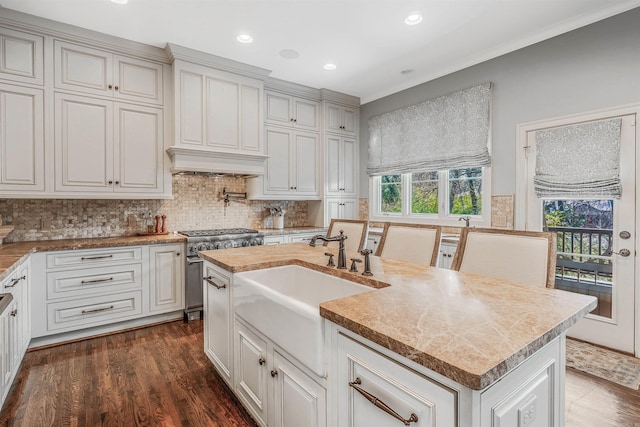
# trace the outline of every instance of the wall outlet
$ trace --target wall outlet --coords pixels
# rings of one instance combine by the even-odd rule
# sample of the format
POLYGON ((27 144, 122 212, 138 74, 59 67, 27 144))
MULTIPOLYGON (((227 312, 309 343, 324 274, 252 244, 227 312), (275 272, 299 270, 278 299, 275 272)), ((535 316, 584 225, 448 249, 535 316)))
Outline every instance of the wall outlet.
POLYGON ((136 216, 131 214, 127 218, 127 226, 131 228, 137 228, 137 220, 136 216))

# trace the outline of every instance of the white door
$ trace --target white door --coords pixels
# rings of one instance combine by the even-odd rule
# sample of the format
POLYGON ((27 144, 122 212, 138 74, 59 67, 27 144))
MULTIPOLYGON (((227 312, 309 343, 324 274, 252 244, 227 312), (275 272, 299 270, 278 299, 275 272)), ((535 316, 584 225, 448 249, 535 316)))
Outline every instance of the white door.
POLYGON ((295 177, 294 184, 294 190, 299 193, 318 194, 317 177, 317 156, 318 138, 317 134, 307 133, 294 133, 295 155, 295 164, 291 167, 296 169, 293 172, 295 177))
POLYGON ((114 75, 116 79, 114 83, 114 96, 119 99, 152 103, 161 105, 163 100, 163 65, 122 56, 114 56, 114 62, 115 66, 114 75))
POLYGON ((206 76, 206 105, 205 109, 206 113, 205 125, 206 131, 206 145, 212 147, 230 149, 239 149, 240 103, 240 86, 237 82, 229 81, 216 77, 206 76))
POLYGON ((269 157, 267 161, 266 180, 266 186, 265 191, 270 192, 288 192, 291 190, 290 179, 290 158, 291 132, 284 130, 279 130, 271 128, 266 131, 266 153, 269 157))
POLYGON ((173 245, 159 245, 150 247, 150 258, 153 268, 151 273, 149 310, 152 312, 166 312, 184 309, 184 258, 181 254, 183 246, 182 244, 175 244, 173 245))
POLYGON ((579 293, 598 297, 598 307, 569 330, 568 335, 593 343, 635 354, 635 290, 636 230, 635 208, 636 192, 635 179, 636 157, 635 148, 636 138, 636 111, 615 111, 561 119, 520 127, 519 138, 526 143, 526 189, 525 228, 531 230, 541 230, 545 228, 558 233, 558 255, 556 269, 556 288, 579 293), (621 199, 576 199, 550 200, 540 199, 535 196, 532 183, 535 170, 535 133, 539 130, 604 119, 622 117, 620 168, 622 195, 621 199))

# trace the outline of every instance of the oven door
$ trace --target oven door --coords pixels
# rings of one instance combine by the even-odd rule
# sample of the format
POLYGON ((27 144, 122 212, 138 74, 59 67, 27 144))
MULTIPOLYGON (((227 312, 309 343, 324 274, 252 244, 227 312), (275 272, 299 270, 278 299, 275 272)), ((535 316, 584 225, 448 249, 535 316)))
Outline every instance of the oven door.
POLYGON ((185 314, 196 311, 203 311, 203 260, 197 256, 188 256, 186 259, 185 296, 186 297, 185 314))

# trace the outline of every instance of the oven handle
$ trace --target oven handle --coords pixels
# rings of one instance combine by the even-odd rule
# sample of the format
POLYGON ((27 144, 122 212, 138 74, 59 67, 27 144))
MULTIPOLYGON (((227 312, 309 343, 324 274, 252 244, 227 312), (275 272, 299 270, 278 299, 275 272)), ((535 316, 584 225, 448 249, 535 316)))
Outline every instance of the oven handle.
POLYGON ((204 260, 196 256, 197 257, 187 257, 187 262, 189 265, 197 263, 202 263, 204 260))

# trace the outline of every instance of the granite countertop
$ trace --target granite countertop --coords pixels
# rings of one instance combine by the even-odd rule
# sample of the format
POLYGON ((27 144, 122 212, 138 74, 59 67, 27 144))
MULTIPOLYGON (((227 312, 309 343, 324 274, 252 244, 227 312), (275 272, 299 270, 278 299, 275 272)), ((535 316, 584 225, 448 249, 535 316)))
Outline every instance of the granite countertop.
MULTIPOLYGON (((596 307, 596 298, 553 289, 529 287, 500 280, 442 269, 371 257, 372 278, 326 266, 325 247, 311 247, 301 242, 274 246, 238 248, 222 251, 205 251, 200 253, 201 257, 231 272, 239 272, 292 264, 299 265, 371 286, 373 291, 323 303, 319 307, 321 316, 409 359, 472 389, 480 390, 492 384, 539 349, 562 333, 596 307)), ((347 254, 349 259, 356 254, 347 254)))
POLYGON ((275 235, 292 234, 315 233, 322 234, 326 233, 327 229, 322 227, 308 226, 301 226, 299 227, 289 227, 281 229, 257 229, 258 232, 263 233, 267 235, 275 235))
POLYGON ((7 243, 0 245, 0 281, 6 277, 24 260, 33 252, 86 249, 126 246, 162 244, 169 243, 179 243, 186 242, 186 236, 174 233, 166 235, 120 236, 116 237, 54 240, 7 243))

